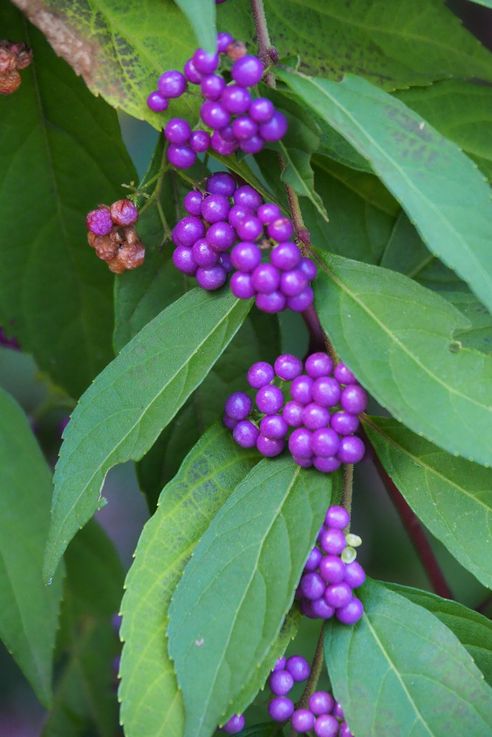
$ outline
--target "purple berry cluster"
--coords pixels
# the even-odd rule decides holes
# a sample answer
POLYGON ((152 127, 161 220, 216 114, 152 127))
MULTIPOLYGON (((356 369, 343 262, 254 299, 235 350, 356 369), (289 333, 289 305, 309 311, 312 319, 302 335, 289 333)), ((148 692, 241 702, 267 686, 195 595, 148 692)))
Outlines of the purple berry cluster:
POLYGON ((353 737, 344 719, 343 710, 339 703, 335 701, 332 695, 324 691, 317 691, 310 695, 306 708, 295 708, 293 701, 288 695, 297 682, 302 682, 308 679, 311 671, 309 663, 301 656, 293 656, 287 659, 283 657, 278 660, 269 679, 269 686, 273 696, 269 704, 268 711, 273 721, 282 722, 289 720, 294 731, 301 734, 313 731, 316 737, 353 737))
POLYGON ((342 463, 353 464, 361 460, 365 451, 364 442, 355 434, 359 424, 358 415, 365 410, 367 403, 367 394, 344 363, 339 363, 334 367, 331 359, 325 352, 312 353, 304 363, 294 355, 282 354, 275 361, 274 366, 266 362, 257 362, 250 367, 247 378, 250 387, 256 390, 254 409, 252 400, 245 392, 236 392, 229 396, 225 405, 224 424, 232 431, 235 442, 243 448, 256 447, 263 456, 272 457, 279 455, 287 445, 295 462, 302 467, 313 467, 326 474, 336 471, 342 463), (289 399, 285 402, 285 395, 288 391, 289 399))
POLYGON ((86 222, 88 233, 88 243, 95 250, 97 257, 108 263, 108 268, 114 273, 119 274, 137 268, 143 263, 145 256, 145 249, 139 238, 135 228, 139 215, 136 205, 128 199, 122 199, 115 202, 110 206, 102 205, 86 214, 86 222))
POLYGON ((282 215, 280 208, 274 203, 265 203, 259 193, 247 184, 239 186, 230 174, 222 172, 214 174, 207 179, 205 193, 193 189, 184 197, 184 208, 188 214, 173 228, 173 238, 176 248, 173 253, 173 262, 180 271, 196 278, 198 285, 207 290, 216 290, 224 285, 229 272, 233 272, 230 281, 231 292, 240 299, 255 298, 257 308, 268 313, 276 313, 288 308, 301 313, 313 303, 313 291, 310 284, 317 272, 314 262, 303 256, 293 239, 293 227, 291 221, 282 215))
POLYGON ((187 119, 176 117, 168 121, 163 132, 169 144, 167 154, 169 162, 177 168, 187 169, 196 162, 197 154, 206 152, 210 148, 217 153, 225 156, 233 154, 238 148, 246 154, 259 153, 266 143, 280 140, 286 133, 288 124, 285 115, 276 109, 270 99, 262 97, 253 98, 249 88, 255 87, 260 81, 264 72, 264 65, 257 56, 247 54, 246 47, 227 33, 219 33, 217 39, 217 53, 208 53, 199 47, 184 66, 184 73, 177 70, 166 71, 158 79, 157 90, 151 92, 147 99, 148 107, 155 112, 164 112, 169 106, 169 100, 178 98, 186 92, 188 84, 199 85, 204 100, 200 108, 200 116, 203 123, 211 132, 201 128, 193 131, 187 119), (231 82, 227 83, 225 78, 219 73, 220 56, 225 54, 233 61, 230 71, 231 82))
POLYGON ((345 535, 343 530, 349 526, 350 516, 343 506, 331 506, 326 513, 325 520, 318 537, 317 544, 312 550, 305 565, 296 596, 300 602, 301 610, 309 618, 331 619, 334 615, 342 624, 353 625, 361 619, 364 609, 361 601, 353 594, 353 590, 358 588, 365 582, 366 576, 363 568, 355 559, 345 563, 343 552, 350 550, 349 561, 356 553, 349 545, 351 538, 361 539, 353 535, 345 535))

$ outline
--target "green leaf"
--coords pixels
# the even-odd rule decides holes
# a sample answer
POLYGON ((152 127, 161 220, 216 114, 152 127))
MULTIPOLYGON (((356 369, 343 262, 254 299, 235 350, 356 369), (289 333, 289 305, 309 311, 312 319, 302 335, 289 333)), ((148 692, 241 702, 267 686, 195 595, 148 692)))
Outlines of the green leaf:
POLYGON ((126 737, 183 737, 184 715, 181 694, 178 689, 173 667, 167 651, 166 635, 168 620, 168 609, 173 591, 195 546, 215 514, 259 458, 256 452, 239 449, 231 439, 230 432, 215 424, 197 443, 185 459, 177 475, 162 491, 156 512, 146 525, 140 537, 133 564, 128 574, 122 606, 123 621, 121 632, 124 641, 119 696, 122 703, 121 715, 126 737))
POLYGON ((364 428, 383 466, 416 514, 431 532, 441 541, 463 566, 473 573, 485 586, 492 588, 492 470, 460 458, 453 457, 392 419, 377 417, 367 417, 364 422, 364 428))
POLYGON ((478 667, 484 675, 488 683, 492 685, 492 621, 481 614, 457 602, 439 597, 426 591, 396 584, 385 583, 386 587, 433 613, 441 622, 453 632, 470 654, 478 667))
POLYGON ((186 712, 184 737, 207 737, 233 713, 244 710, 263 684, 275 661, 270 648, 277 638, 284 619, 292 603, 295 589, 331 495, 331 479, 321 479, 317 472, 301 470, 291 459, 271 460, 265 459, 257 465, 237 487, 214 519, 197 546, 178 585, 170 607, 169 650, 175 664, 186 712))
POLYGON ((311 164, 311 155, 302 150, 290 148, 288 150, 282 142, 279 145, 287 167, 282 171, 281 178, 283 182, 291 187, 300 197, 304 197, 310 200, 318 215, 325 221, 329 220, 325 207, 321 198, 314 188, 314 173, 311 164))
MULTIPOLYGON (((15 3, 44 34, 57 54, 70 63, 95 95, 102 95, 112 106, 123 110, 134 117, 146 120, 158 129, 162 128, 163 115, 151 112, 146 103, 146 97, 156 86, 158 77, 164 70, 181 68, 196 48, 196 40, 190 24, 173 0, 125 0, 124 4, 116 0, 92 0, 89 7, 84 0, 40 0, 33 5, 29 0, 14 0, 15 3)), ((170 105, 169 116, 196 114, 196 107, 192 96, 186 95, 170 105)))
POLYGON ((465 733, 477 737, 487 737, 492 731, 492 692, 470 656, 452 632, 431 613, 375 582, 369 580, 360 591, 366 614, 354 628, 331 622, 327 626, 325 644, 326 661, 336 698, 342 703, 351 732, 367 737, 379 737, 383 734, 397 734, 402 737, 462 737, 465 733))
POLYGON ((446 137, 458 144, 468 156, 474 160, 488 179, 492 181, 492 148, 490 144, 490 129, 492 122, 492 87, 454 80, 447 80, 428 86, 399 91, 396 95, 401 101, 414 110, 446 137))
POLYGON ((341 357, 378 401, 407 426, 453 454, 457 454, 486 465, 492 463, 492 456, 489 439, 492 432, 492 358, 461 346, 453 337, 454 330, 468 327, 465 318, 449 303, 406 277, 389 270, 336 257, 323 256, 323 269, 315 284, 316 302, 321 322, 341 357))
POLYGON ((249 302, 238 300, 228 293, 212 296, 197 288, 183 296, 145 326, 97 378, 81 399, 66 430, 55 474, 55 486, 52 507, 52 518, 45 562, 46 576, 52 575, 63 552, 73 535, 95 512, 100 502, 100 491, 107 472, 114 466, 128 460, 139 460, 152 445, 161 431, 172 419, 193 391, 203 380, 242 324, 250 308, 249 302))
POLYGON ((0 99, 1 134, 0 139, 0 207, 2 267, 0 277, 0 322, 13 325, 23 348, 33 354, 39 366, 72 395, 77 397, 111 358, 112 304, 112 276, 87 244, 85 214, 100 202, 110 203, 121 196, 119 185, 134 178, 134 170, 122 142, 116 114, 100 99, 94 98, 68 65, 57 57, 38 31, 30 26, 10 4, 3 2, 0 8, 0 26, 5 37, 27 42, 34 50, 33 65, 22 72, 23 82, 15 96, 0 99))
POLYGON ((488 8, 492 8, 492 0, 472 0, 470 1, 488 8))
POLYGON ((52 485, 51 474, 22 410, 8 394, 0 389, 0 601, 0 637, 28 680, 41 702, 46 706, 51 698, 52 663, 61 594, 61 572, 47 588, 42 579, 42 560, 49 524, 49 511, 52 485))
POLYGON ((217 46, 216 15, 216 5, 215 0, 174 0, 181 9, 188 19, 195 33, 199 46, 211 53, 215 53, 217 46))
POLYGON ((477 168, 455 144, 443 137, 425 121, 399 101, 361 78, 348 76, 340 83, 279 71, 280 76, 303 101, 346 137, 359 152, 368 159, 375 172, 398 200, 416 226, 430 250, 461 276, 480 299, 492 310, 492 201, 489 188, 477 168))
MULTIPOLYGON (((388 89, 428 83, 435 80, 451 77, 492 79, 492 62, 490 53, 463 27, 459 19, 439 0, 393 0, 390 4, 385 0, 310 0, 308 4, 297 0, 265 0, 265 8, 272 42, 282 56, 298 55, 304 72, 336 78, 346 72, 356 73, 369 78, 388 89)), ((223 4, 219 15, 220 27, 245 40, 255 38, 249 0, 234 0, 223 4)))

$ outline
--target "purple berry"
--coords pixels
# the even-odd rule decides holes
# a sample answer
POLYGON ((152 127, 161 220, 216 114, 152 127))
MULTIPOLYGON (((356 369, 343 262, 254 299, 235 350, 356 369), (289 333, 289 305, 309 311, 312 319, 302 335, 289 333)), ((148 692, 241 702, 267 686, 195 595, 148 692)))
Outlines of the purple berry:
POLYGON ((235 239, 235 232, 231 225, 225 221, 218 221, 211 225, 207 231, 207 240, 214 249, 218 251, 226 251, 231 247, 235 239))
POLYGON ((341 464, 337 457, 326 457, 316 456, 313 460, 313 464, 315 468, 319 471, 323 473, 331 473, 335 472, 339 468, 341 464))
POLYGON ((241 141, 240 148, 244 153, 253 155, 260 152, 264 146, 263 138, 262 140, 258 135, 253 135, 249 139, 241 141))
MULTIPOLYGON (((327 458, 335 455, 339 449, 340 443, 339 437, 335 431, 328 427, 321 427, 313 432, 311 443, 314 455, 327 458)), ((324 410, 326 413, 328 411, 316 404, 314 406, 319 408, 320 411, 324 410)), ((311 406, 313 405, 307 405, 306 409, 311 406)))
POLYGON ((252 402, 249 396, 243 392, 235 392, 229 396, 225 404, 225 412, 230 417, 237 420, 244 420, 249 414, 252 407, 252 402))
POLYGON ((277 110, 269 121, 260 125, 260 135, 265 141, 274 142, 279 140, 286 134, 288 127, 288 121, 284 114, 277 110))
POLYGON ((337 455, 338 459, 343 463, 350 464, 354 464, 362 460, 365 453, 365 447, 363 441, 357 436, 346 436, 341 438, 340 445, 337 455))
POLYGON ((291 354, 282 354, 275 359, 274 368, 277 376, 286 381, 290 381, 300 375, 303 367, 302 362, 299 358, 291 354))
POLYGON ((223 156, 228 156, 233 154, 237 150, 238 146, 237 141, 228 141, 223 138, 217 130, 211 135, 211 148, 219 154, 223 156))
POLYGON ((280 287, 282 292, 287 296, 291 298, 296 297, 308 286, 308 282, 305 276, 300 269, 294 269, 289 271, 285 271, 281 276, 280 287))
POLYGON ((366 579, 366 575, 364 570, 360 564, 356 560, 350 563, 345 565, 345 574, 344 579, 348 586, 352 589, 358 588, 363 585, 366 579))
POLYGON ((259 429, 249 420, 243 420, 238 422, 233 431, 233 438, 236 443, 243 448, 251 448, 256 446, 256 442, 259 435, 259 429))
POLYGON ((335 612, 334 608, 327 604, 325 600, 322 598, 311 603, 312 612, 315 617, 326 620, 332 618, 335 612))
POLYGON ((282 217, 281 210, 279 206, 273 203, 264 203, 258 207, 257 212, 257 216, 264 225, 268 224, 282 217))
POLYGON ((255 210, 260 207, 263 201, 261 195, 252 187, 248 185, 244 185, 237 188, 233 197, 235 204, 251 210, 255 210))
POLYGON ((313 303, 314 299, 314 293, 311 287, 308 286, 301 292, 297 295, 288 299, 288 306, 292 311, 299 312, 303 312, 313 303))
POLYGON ((358 428, 359 424, 359 420, 357 416, 346 412, 342 410, 333 414, 331 418, 331 427, 340 435, 349 435, 355 432, 358 428))
POLYGON ((217 69, 219 62, 219 56, 215 53, 210 53, 200 48, 195 51, 195 52, 192 58, 195 69, 201 74, 208 75, 212 74, 217 69))
POLYGON ((201 206, 203 198, 202 193, 196 190, 192 190, 185 195, 183 202, 184 207, 187 212, 191 215, 199 217, 201 214, 201 206))
POLYGON ((327 407, 335 406, 339 401, 341 392, 338 382, 332 377, 323 376, 315 380, 312 390, 313 399, 322 406, 327 407))
POLYGON ((300 589, 304 597, 312 601, 319 599, 323 596, 325 589, 325 585, 319 574, 314 572, 310 573, 307 573, 302 576, 300 583, 300 589))
POLYGON ((335 609, 346 606, 352 600, 352 590, 348 584, 344 582, 332 584, 327 587, 324 593, 324 598, 327 604, 335 609))
POLYGON ((139 215, 137 207, 131 200, 125 199, 120 199, 113 203, 110 208, 110 214, 114 224, 120 227, 125 227, 134 224, 138 219, 139 215))
POLYGON ((217 222, 226 220, 230 207, 228 198, 223 195, 216 195, 208 195, 203 199, 201 209, 201 215, 208 223, 212 224, 217 222))
POLYGON ((284 401, 284 397, 280 388, 272 385, 266 385, 257 390, 255 399, 258 409, 262 412, 269 415, 276 414, 282 408, 284 401))
POLYGON ((328 584, 335 584, 340 583, 344 580, 345 574, 345 565, 338 555, 324 555, 319 564, 319 572, 324 581, 328 584))
POLYGON ((167 140, 171 143, 179 145, 187 142, 191 135, 191 128, 189 124, 185 119, 179 118, 171 118, 167 123, 164 129, 164 134, 167 140))
POLYGON ((341 405, 344 410, 352 414, 357 415, 365 411, 367 404, 367 396, 365 391, 360 385, 350 385, 342 390, 340 402, 341 405))
POLYGON ((229 174, 225 172, 219 172, 211 175, 206 182, 206 191, 212 194, 220 194, 230 198, 234 193, 236 189, 236 183, 233 177, 229 174))
POLYGON ((342 707, 339 702, 335 702, 335 705, 333 709, 333 714, 336 718, 340 720, 344 719, 344 712, 342 707))
POLYGON ((203 153, 209 149, 211 142, 210 135, 205 130, 199 129, 192 132, 189 143, 192 149, 195 153, 203 153))
POLYGON ((258 266, 261 261, 261 250, 254 243, 246 242, 238 242, 231 251, 231 260, 234 267, 239 270, 245 272, 252 271, 258 266))
POLYGON ((260 263, 254 270, 252 274, 252 283, 257 292, 265 294, 269 294, 277 290, 279 283, 279 274, 277 269, 269 263, 260 263))
POLYGON ((322 559, 322 555, 319 549, 315 546, 311 551, 305 564, 304 570, 308 572, 312 572, 317 569, 322 559))
POLYGON ((228 112, 234 115, 240 115, 248 111, 251 101, 251 95, 245 88, 237 85, 228 85, 223 91, 221 98, 221 103, 228 112))
POLYGON ((324 552, 330 555, 338 555, 345 549, 346 545, 345 536, 342 531, 334 528, 323 528, 319 536, 319 544, 324 552))
POLYGON ((294 401, 290 401, 285 404, 283 411, 283 417, 288 425, 292 427, 301 427, 302 421, 303 405, 294 401))
POLYGON ((255 296, 256 292, 252 283, 251 274, 245 272, 237 271, 232 276, 230 282, 230 287, 233 294, 239 299, 249 299, 255 296))
POLYGON ((206 269, 201 267, 197 269, 196 278, 199 286, 208 291, 215 291, 224 285, 227 278, 227 271, 220 265, 216 265, 206 269))
POLYGON ((287 659, 284 657, 280 657, 282 658, 278 658, 275 664, 272 672, 274 672, 285 669, 286 661, 287 659))
POLYGON ((312 467, 313 463, 312 464, 312 459, 308 458, 302 458, 294 456, 292 456, 293 459, 296 464, 303 468, 308 468, 312 467))
POLYGON ((181 96, 186 90, 186 80, 184 75, 180 72, 176 70, 170 70, 159 76, 158 83, 158 91, 160 95, 165 98, 176 98, 181 96))
POLYGON ((200 112, 200 117, 207 126, 215 130, 222 128, 228 124, 230 120, 230 115, 220 102, 208 100, 201 105, 200 112))
POLYGON ((304 657, 300 656, 291 656, 287 661, 286 668, 293 677, 295 682, 301 682, 308 679, 310 675, 311 671, 310 666, 308 662, 304 657))
POLYGON ((270 701, 268 708, 269 715, 273 721, 282 722, 287 721, 291 716, 294 710, 294 704, 288 697, 280 696, 270 701))
POLYGON ((219 262, 223 267, 226 271, 228 273, 230 273, 233 269, 229 253, 227 252, 222 252, 219 257, 219 262))
POLYGON ((314 732, 317 737, 337 737, 338 733, 339 724, 335 717, 329 714, 324 714, 317 717, 314 726, 314 732))
POLYGON ((265 123, 270 121, 274 114, 275 110, 274 104, 267 98, 257 98, 250 103, 249 114, 253 120, 258 123, 265 123))
MULTIPOLYGON (((303 425, 310 430, 318 430, 321 428, 325 428, 329 424, 330 414, 328 410, 315 403, 311 403, 306 405, 303 411, 303 425)), ((313 450, 315 454, 320 454, 315 449, 313 444, 313 450)), ((332 453, 328 453, 327 455, 332 455, 332 453)))
POLYGON ((192 249, 184 246, 179 246, 173 251, 172 258, 174 264, 179 271, 188 275, 194 275, 197 270, 197 265, 193 257, 192 249))
POLYGON ((306 599, 302 599, 300 605, 301 612, 306 616, 313 619, 317 617, 313 610, 313 602, 306 599))
POLYGON ((280 217, 268 224, 267 231, 269 237, 279 242, 290 241, 293 235, 293 227, 289 218, 284 217, 280 217))
POLYGON ((281 415, 270 415, 263 418, 260 423, 260 433, 268 438, 277 440, 284 438, 288 431, 288 426, 287 424, 281 415))
POLYGON ((290 391, 292 399, 299 403, 304 405, 310 403, 313 398, 312 392, 314 383, 312 379, 306 375, 303 374, 292 381, 290 391))
POLYGON ((258 129, 258 125, 247 115, 243 115, 237 117, 232 124, 233 131, 236 138, 240 141, 245 141, 257 135, 258 129))
POLYGON ((207 268, 217 265, 219 257, 217 252, 211 247, 206 239, 202 238, 193 244, 192 251, 194 260, 197 266, 207 268))
POLYGON ((269 363, 262 361, 253 364, 248 370, 247 377, 248 382, 251 387, 258 389, 267 385, 273 380, 275 375, 273 367, 269 363))
POLYGON ((224 414, 223 418, 223 422, 224 426, 231 430, 233 430, 236 426, 238 422, 238 421, 231 418, 224 414))
MULTIPOLYGON (((272 249, 270 256, 271 263, 276 267, 284 271, 289 272, 297 267, 301 261, 301 252, 295 243, 289 241, 281 243, 272 249)), ((303 276, 304 282, 304 288, 308 282, 307 278, 300 268, 298 271, 303 276)))
POLYGON ((327 510, 324 523, 326 527, 330 527, 342 530, 349 526, 350 520, 350 516, 347 510, 343 506, 337 505, 332 505, 327 510))
POLYGON ((310 281, 314 280, 317 274, 317 268, 315 264, 311 259, 304 257, 301 261, 300 267, 304 274, 310 281))
POLYGON ((245 717, 242 715, 233 715, 223 727, 224 731, 230 734, 235 734, 240 732, 244 729, 245 725, 245 717))
POLYGON ((247 208, 241 207, 243 206, 233 205, 229 212, 228 220, 231 225, 236 228, 241 223, 245 220, 244 219, 252 215, 252 211, 247 208))
POLYGON ((362 603, 357 597, 353 596, 350 602, 345 606, 337 609, 336 614, 337 619, 344 624, 348 625, 352 625, 358 622, 362 618, 364 611, 362 603))
POLYGON ((294 430, 289 438, 288 445, 290 451, 292 455, 298 458, 311 458, 313 454, 311 442, 312 433, 305 428, 301 427, 294 430))
POLYGON ((230 44, 234 42, 234 38, 231 34, 224 32, 220 32, 217 36, 217 48, 219 53, 225 52, 227 48, 230 44))
POLYGON ((231 71, 231 75, 236 83, 244 87, 256 86, 262 77, 264 68, 262 63, 258 57, 250 55, 246 55, 234 62, 231 71))
POLYGON ((88 230, 98 236, 105 236, 109 234, 113 227, 113 223, 110 212, 110 208, 104 206, 91 211, 86 215, 86 223, 88 230))
POLYGON ((288 694, 294 685, 294 680, 291 674, 286 670, 276 670, 270 675, 269 682, 269 686, 273 694, 277 696, 282 696, 288 694))
POLYGON ((347 723, 344 720, 340 725, 339 734, 338 732, 338 737, 354 737, 353 734, 349 728, 347 723))
POLYGON ((190 59, 185 63, 184 70, 184 75, 186 79, 193 84, 200 84, 202 76, 198 71, 195 66, 192 59, 190 59))
POLYGON ((330 357, 325 352, 318 352, 310 355, 305 362, 305 370, 308 375, 315 379, 324 376, 328 376, 331 372, 333 368, 333 363, 330 357))
POLYGON ((294 712, 291 718, 291 722, 292 726, 296 732, 300 733, 304 733, 310 731, 313 727, 315 722, 315 718, 313 714, 307 709, 301 709, 294 710, 294 712))
POLYGON ((196 161, 196 154, 188 145, 181 146, 174 144, 172 144, 168 147, 167 154, 168 161, 175 167, 179 169, 187 169, 194 165, 196 161))
POLYGON ((211 75, 204 76, 201 81, 200 86, 202 94, 206 99, 213 100, 217 100, 220 98, 225 87, 225 81, 222 76, 215 74, 209 74, 211 75))
POLYGON ((264 312, 272 314, 278 313, 285 309, 286 303, 286 298, 280 291, 275 291, 269 294, 265 294, 261 293, 256 295, 256 304, 257 308, 264 312))
POLYGON ((318 715, 328 714, 332 711, 334 704, 334 700, 330 693, 323 691, 316 691, 309 697, 309 707, 313 714, 318 715))
POLYGON ((178 245, 182 245, 190 247, 199 239, 205 235, 205 228, 201 220, 194 216, 187 216, 180 220, 173 230, 173 238, 178 245))
POLYGON ((153 91, 148 95, 147 100, 147 104, 150 109, 156 113, 165 111, 168 108, 169 104, 168 100, 164 97, 157 91, 153 91))
POLYGON ((237 235, 243 240, 254 241, 263 233, 263 227, 261 221, 253 214, 247 216, 239 222, 237 223, 236 228, 237 235))
POLYGON ((339 363, 335 368, 334 374, 336 379, 342 384, 347 385, 352 384, 356 384, 357 381, 354 375, 348 368, 344 363, 339 363))
POLYGON ((257 449, 263 456, 268 457, 274 457, 278 455, 283 452, 285 446, 283 441, 278 439, 272 439, 260 434, 258 437, 256 445, 257 449))

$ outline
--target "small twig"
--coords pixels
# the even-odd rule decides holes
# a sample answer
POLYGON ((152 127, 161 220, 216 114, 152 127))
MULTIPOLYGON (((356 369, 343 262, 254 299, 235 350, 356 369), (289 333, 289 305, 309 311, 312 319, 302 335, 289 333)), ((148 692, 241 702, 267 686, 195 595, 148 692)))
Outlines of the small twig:
POLYGON ((374 453, 374 464, 390 498, 412 543, 435 593, 445 598, 452 599, 453 595, 422 526, 419 520, 383 467, 376 454, 374 453))

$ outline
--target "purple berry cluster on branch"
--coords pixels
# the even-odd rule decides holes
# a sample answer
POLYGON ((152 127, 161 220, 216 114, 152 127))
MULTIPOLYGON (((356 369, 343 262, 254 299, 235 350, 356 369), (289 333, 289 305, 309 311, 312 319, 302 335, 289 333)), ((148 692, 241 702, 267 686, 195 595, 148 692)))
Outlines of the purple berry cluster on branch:
POLYGON ((212 291, 223 287, 231 271, 230 287, 234 295, 241 299, 255 298, 257 308, 268 313, 277 313, 285 309, 302 312, 312 304, 314 296, 310 284, 318 272, 312 259, 303 257, 299 248, 293 240, 294 231, 291 221, 283 215, 278 205, 264 201, 260 194, 249 185, 238 185, 233 177, 224 171, 208 177, 205 187, 206 193, 193 189, 184 198, 184 208, 188 214, 177 223, 172 234, 176 248, 173 253, 173 262, 180 271, 196 278, 198 286, 212 291))
POLYGON ((122 199, 115 202, 110 206, 102 205, 87 214, 86 219, 88 243, 95 250, 97 257, 106 262, 110 271, 117 274, 137 268, 143 263, 145 256, 145 249, 139 238, 135 228, 139 215, 136 205, 128 199, 122 199))
POLYGON ((305 565, 296 595, 303 613, 310 618, 330 619, 334 616, 343 624, 352 625, 360 620, 364 611, 362 602, 353 594, 353 590, 362 586, 366 579, 364 569, 355 559, 354 544, 360 544, 360 538, 352 534, 345 534, 344 529, 349 527, 350 515, 343 506, 332 506, 327 510, 324 522, 317 539, 317 544, 312 550, 305 565))
POLYGON ((204 100, 200 108, 200 118, 208 130, 201 128, 192 131, 190 123, 184 118, 171 118, 165 126, 163 133, 169 144, 167 151, 168 161, 177 168, 187 169, 196 162, 197 154, 206 152, 210 148, 220 155, 229 156, 239 149, 247 154, 255 154, 262 150, 265 143, 278 141, 286 134, 288 125, 285 115, 276 109, 272 101, 264 97, 253 98, 250 90, 260 82, 265 71, 264 64, 257 56, 247 54, 246 47, 227 33, 219 33, 217 39, 217 53, 209 53, 199 48, 185 64, 183 72, 176 70, 166 71, 159 77, 157 87, 147 98, 147 105, 153 112, 162 112, 168 109, 170 100, 179 98, 188 90, 188 84, 198 85, 204 100), (232 65, 225 75, 219 72, 220 60, 224 55, 232 60, 232 65))
POLYGON ((352 464, 362 460, 365 451, 364 442, 355 434, 359 425, 359 416, 366 408, 368 396, 344 363, 340 363, 333 367, 333 360, 325 353, 319 352, 309 355, 304 363, 297 357, 289 354, 282 354, 275 361, 274 366, 266 362, 257 362, 250 367, 247 376, 249 386, 256 390, 254 402, 245 392, 236 392, 230 395, 225 404, 224 424, 232 431, 235 442, 243 448, 256 447, 265 458, 279 455, 287 446, 295 462, 305 468, 313 466, 319 471, 329 473, 336 471, 342 463, 352 464))

